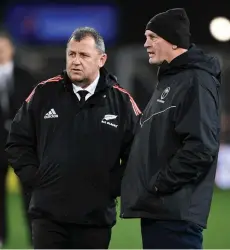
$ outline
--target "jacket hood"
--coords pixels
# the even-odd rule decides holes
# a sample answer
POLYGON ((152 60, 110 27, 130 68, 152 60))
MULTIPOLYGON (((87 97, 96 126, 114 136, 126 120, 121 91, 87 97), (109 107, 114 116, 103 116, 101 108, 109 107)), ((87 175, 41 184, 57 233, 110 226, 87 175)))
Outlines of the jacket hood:
POLYGON ((184 53, 177 57, 169 63, 165 62, 163 62, 159 69, 158 74, 158 76, 159 80, 162 76, 166 75, 175 74, 181 71, 181 70, 192 69, 198 69, 203 70, 207 72, 211 75, 216 78, 220 81, 221 71, 221 69, 219 61, 217 58, 210 55, 205 54, 202 49, 197 48, 193 43, 189 49, 188 51, 184 53))

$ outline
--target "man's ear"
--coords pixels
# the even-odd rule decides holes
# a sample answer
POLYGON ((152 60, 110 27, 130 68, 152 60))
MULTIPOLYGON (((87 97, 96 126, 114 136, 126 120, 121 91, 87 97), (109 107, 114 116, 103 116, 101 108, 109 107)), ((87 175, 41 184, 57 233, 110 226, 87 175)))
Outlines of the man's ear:
POLYGON ((105 53, 103 53, 100 58, 99 61, 99 66, 100 68, 103 67, 106 62, 107 58, 107 54, 105 53))

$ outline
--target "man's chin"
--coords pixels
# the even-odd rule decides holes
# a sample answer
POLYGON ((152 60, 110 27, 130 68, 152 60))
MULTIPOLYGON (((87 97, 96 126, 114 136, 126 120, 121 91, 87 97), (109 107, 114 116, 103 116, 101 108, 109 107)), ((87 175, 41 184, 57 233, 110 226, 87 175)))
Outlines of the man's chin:
POLYGON ((157 63, 153 58, 149 58, 149 64, 157 64, 157 63))
POLYGON ((155 65, 159 65, 157 66, 161 65, 162 62, 161 62, 157 60, 152 59, 154 58, 149 58, 149 64, 155 65))
POLYGON ((71 79, 73 83, 76 82, 77 82, 81 83, 84 79, 82 77, 74 75, 73 76, 72 74, 71 79))

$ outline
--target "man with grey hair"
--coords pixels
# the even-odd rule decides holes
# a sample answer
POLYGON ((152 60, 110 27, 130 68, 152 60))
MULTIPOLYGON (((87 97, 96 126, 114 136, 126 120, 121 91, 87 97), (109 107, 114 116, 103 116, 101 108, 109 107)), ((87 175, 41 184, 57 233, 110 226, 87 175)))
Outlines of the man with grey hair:
POLYGON ((64 248, 83 249, 89 248, 108 249, 111 236, 111 228, 116 224, 116 204, 115 200, 120 194, 120 185, 133 137, 135 127, 140 115, 140 111, 130 94, 117 83, 116 77, 106 71, 104 66, 107 58, 103 38, 93 28, 86 27, 76 29, 71 36, 67 44, 66 55, 66 70, 61 74, 39 84, 26 100, 12 123, 6 150, 9 156, 9 160, 18 176, 25 184, 33 187, 32 198, 29 211, 32 218, 32 227, 34 247, 38 249, 57 249, 64 248))

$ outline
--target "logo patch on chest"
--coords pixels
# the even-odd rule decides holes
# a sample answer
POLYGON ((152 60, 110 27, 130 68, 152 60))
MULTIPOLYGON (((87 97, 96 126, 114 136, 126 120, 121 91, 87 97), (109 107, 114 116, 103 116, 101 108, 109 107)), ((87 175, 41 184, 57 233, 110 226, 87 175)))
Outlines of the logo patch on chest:
POLYGON ((162 93, 159 100, 158 98, 157 101, 157 102, 164 103, 165 101, 164 100, 168 94, 170 90, 170 87, 167 87, 162 93))
POLYGON ((114 119, 115 121, 117 117, 117 115, 116 115, 109 114, 105 115, 101 122, 101 123, 106 124, 112 126, 116 128, 118 127, 118 125, 114 123, 114 119))
POLYGON ((58 116, 54 109, 52 109, 47 113, 45 114, 44 119, 57 118, 58 118, 58 116))

